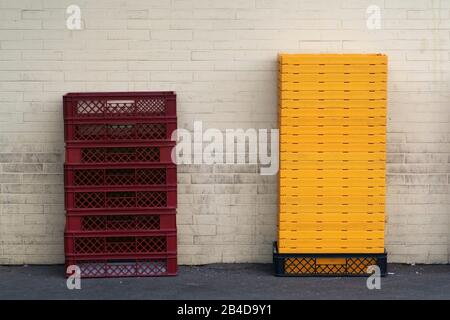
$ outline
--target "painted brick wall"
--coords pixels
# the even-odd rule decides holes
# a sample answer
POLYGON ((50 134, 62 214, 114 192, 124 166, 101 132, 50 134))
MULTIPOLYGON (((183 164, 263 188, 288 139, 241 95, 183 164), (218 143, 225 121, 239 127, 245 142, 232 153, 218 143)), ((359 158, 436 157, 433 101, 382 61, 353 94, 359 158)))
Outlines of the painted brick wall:
MULTIPOLYGON (((277 128, 277 52, 382 52, 390 55, 389 78, 387 247, 391 262, 444 263, 449 261, 450 239, 449 175, 450 171, 450 59, 450 0, 106 0, 0 0, 0 264, 63 263, 63 130, 61 96, 70 91, 174 90, 178 93, 179 126, 190 129, 194 120, 203 120, 205 128, 277 128), (81 7, 82 30, 71 31, 66 28, 66 9, 71 3, 81 7), (369 30, 366 25, 367 9, 371 4, 381 7, 381 29, 369 30)), ((183 265, 221 262, 271 262, 271 243, 276 237, 277 192, 276 176, 260 176, 257 165, 185 165, 179 167, 179 260, 183 265)))

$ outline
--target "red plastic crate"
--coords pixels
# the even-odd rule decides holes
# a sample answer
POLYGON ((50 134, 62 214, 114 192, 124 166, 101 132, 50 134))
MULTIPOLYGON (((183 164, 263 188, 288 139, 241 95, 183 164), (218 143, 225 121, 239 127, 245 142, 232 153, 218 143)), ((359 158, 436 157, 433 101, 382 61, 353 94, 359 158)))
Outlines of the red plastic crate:
POLYGON ((74 208, 67 208, 65 209, 67 217, 68 216, 101 215, 135 215, 158 214, 171 214, 176 213, 176 207, 166 207, 162 208, 137 208, 133 209, 125 208, 114 208, 92 209, 88 209, 82 208, 78 209, 74 208))
POLYGON ((115 255, 132 255, 137 256, 143 254, 151 255, 152 254, 176 254, 176 246, 177 244, 176 233, 161 232, 157 233, 156 232, 148 233, 130 232, 125 235, 121 233, 70 233, 66 231, 65 236, 65 249, 66 255, 75 255, 79 258, 93 256, 101 258, 109 258, 115 255))
POLYGON ((153 120, 138 119, 131 121, 128 119, 114 119, 113 121, 101 120, 94 120, 89 122, 76 120, 65 120, 65 142, 97 141, 104 142, 127 141, 171 141, 173 132, 177 129, 176 119, 151 119, 153 120))
POLYGON ((132 92, 112 93, 105 92, 101 93, 71 93, 67 94, 63 97, 64 107, 64 119, 87 119, 96 118, 100 119, 119 118, 168 117, 176 117, 176 95, 172 92, 132 92))
POLYGON ((177 186, 176 168, 174 165, 167 166, 157 165, 151 167, 147 166, 135 167, 119 165, 99 168, 90 166, 77 166, 65 165, 65 187, 80 187, 97 186, 120 187, 127 186, 132 187, 137 186, 166 185, 177 186))
POLYGON ((66 164, 113 164, 122 163, 128 166, 139 164, 155 163, 164 164, 169 164, 173 163, 171 157, 172 150, 175 145, 173 142, 154 144, 150 146, 147 144, 128 144, 94 143, 72 144, 66 145, 66 164))
MULTIPOLYGON (((77 265, 80 269, 82 278, 95 278, 118 277, 133 277, 166 276, 173 276, 177 274, 177 259, 176 255, 166 255, 157 257, 152 256, 148 257, 141 257, 137 259, 134 257, 127 257, 119 259, 111 259, 105 258, 101 259, 95 258, 84 258, 80 259, 72 256, 66 258, 66 268, 71 265, 77 265)), ((65 275, 69 276, 70 274, 65 275)))
POLYGON ((134 190, 125 189, 125 190, 94 188, 79 188, 73 189, 66 186, 65 199, 66 210, 76 209, 85 211, 90 210, 123 210, 146 209, 176 208, 177 198, 176 187, 165 187, 160 186, 156 187, 143 187, 139 188, 135 187, 134 190))
POLYGON ((112 215, 103 213, 94 215, 90 214, 76 215, 72 215, 69 211, 66 220, 66 231, 71 232, 142 232, 155 231, 176 232, 176 217, 175 210, 169 213, 157 214, 150 214, 146 213, 140 214, 116 214, 112 215))
POLYGON ((170 139, 177 126, 176 111, 176 95, 172 92, 121 92, 117 93, 70 93, 64 96, 64 116, 66 151, 65 180, 65 202, 67 214, 65 240, 66 263, 80 265, 83 277, 110 277, 175 275, 177 270, 176 253, 176 208, 177 202, 176 183, 176 168, 171 156, 175 142, 170 139))

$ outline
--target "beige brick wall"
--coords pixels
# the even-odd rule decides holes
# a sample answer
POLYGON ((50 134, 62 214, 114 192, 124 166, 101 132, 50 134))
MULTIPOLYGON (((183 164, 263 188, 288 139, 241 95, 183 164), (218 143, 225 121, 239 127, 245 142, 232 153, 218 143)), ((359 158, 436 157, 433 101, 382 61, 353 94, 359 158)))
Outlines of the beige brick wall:
MULTIPOLYGON (((63 149, 63 130, 61 96, 70 91, 174 90, 178 93, 179 127, 192 128, 193 120, 203 120, 205 127, 226 128, 275 128, 277 124, 277 52, 382 52, 389 55, 388 186, 387 248, 392 262, 449 263, 450 96, 450 1, 438 0, 93 0, 0 0, 0 264, 63 263, 63 238, 64 218, 62 177, 63 149), (80 5, 83 22, 83 30, 71 31, 66 28, 66 7, 72 4, 80 5), (373 4, 381 8, 381 30, 367 30, 367 7, 373 4)), ((187 165, 179 167, 179 261, 183 264, 198 264, 218 262, 271 262, 271 242, 276 238, 277 191, 276 177, 259 176, 257 165, 224 165, 208 166, 187 165)))

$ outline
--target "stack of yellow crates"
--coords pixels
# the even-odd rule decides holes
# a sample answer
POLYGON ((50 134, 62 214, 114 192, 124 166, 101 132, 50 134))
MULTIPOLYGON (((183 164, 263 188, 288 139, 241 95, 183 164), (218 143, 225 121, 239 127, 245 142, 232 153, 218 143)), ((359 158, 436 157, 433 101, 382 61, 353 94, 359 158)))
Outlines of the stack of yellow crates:
POLYGON ((281 54, 279 58, 280 134, 279 226, 278 253, 384 253, 386 109, 387 56, 379 54, 281 54))

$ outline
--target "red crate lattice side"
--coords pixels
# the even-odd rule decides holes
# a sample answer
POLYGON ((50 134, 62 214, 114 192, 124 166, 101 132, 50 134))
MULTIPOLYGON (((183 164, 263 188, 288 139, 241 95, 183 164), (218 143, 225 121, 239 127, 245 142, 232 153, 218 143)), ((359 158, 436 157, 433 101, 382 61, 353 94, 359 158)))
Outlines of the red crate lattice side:
POLYGON ((107 254, 130 253, 165 253, 167 250, 167 238, 163 236, 155 236, 151 237, 80 237, 74 239, 74 254, 107 254))
POLYGON ((73 181, 75 186, 82 186, 99 185, 103 185, 105 180, 104 178, 104 174, 103 170, 78 170, 74 171, 74 181, 73 181))
POLYGON ((160 217, 156 215, 152 216, 141 216, 123 215, 118 216, 86 216, 82 218, 81 227, 82 231, 104 231, 143 230, 160 230, 160 217))
POLYGON ((86 193, 81 192, 79 193, 75 193, 75 199, 74 204, 75 208, 101 208, 105 203, 105 194, 102 192, 94 192, 86 193))
POLYGON ((74 198, 74 208, 100 208, 104 207, 109 208, 132 208, 136 207, 140 208, 155 207, 167 207, 167 193, 163 191, 159 191, 125 192, 120 191, 118 192, 76 192, 74 198))
POLYGON ((136 112, 139 114, 151 114, 157 116, 161 116, 165 114, 166 113, 166 109, 165 100, 160 98, 156 98, 154 99, 138 100, 136 103, 136 112))
POLYGON ((162 184, 167 183, 166 169, 158 168, 160 169, 138 169, 136 173, 136 184, 143 185, 158 184, 162 184))
POLYGON ((74 172, 74 181, 73 179, 74 186, 89 186, 112 185, 161 185, 166 183, 166 170, 163 168, 158 168, 154 169, 75 169, 74 172))
POLYGON ((167 129, 167 125, 164 123, 148 123, 144 124, 73 124, 74 131, 73 138, 79 141, 89 141, 114 140, 125 140, 138 139, 161 140, 166 139, 167 129))
POLYGON ((136 207, 136 196, 135 192, 110 192, 106 193, 106 207, 109 208, 119 208, 136 207))
POLYGON ((147 192, 142 192, 138 194, 137 201, 137 206, 140 207, 163 207, 167 206, 167 195, 165 192, 161 192, 145 191, 147 192))
POLYGON ((76 261, 77 266, 79 266, 81 273, 81 277, 118 277, 141 276, 148 276, 167 275, 169 268, 167 259, 151 259, 147 260, 127 261, 117 261, 113 260, 105 261, 76 261))
MULTIPOLYGON (((135 172, 135 170, 129 169, 108 169, 103 172, 104 181, 103 179, 103 184, 106 185, 130 185, 137 184, 137 176, 135 172)), ((147 183, 150 184, 152 183, 147 183)))
POLYGON ((160 162, 160 149, 157 147, 115 147, 113 148, 83 148, 81 154, 81 162, 86 163, 103 163, 108 162, 112 163, 125 162, 160 162))
POLYGON ((156 123, 158 124, 144 124, 139 127, 136 131, 136 135, 138 139, 159 139, 157 140, 165 139, 166 135, 167 128, 166 124, 156 123))
POLYGON ((133 100, 113 101, 101 100, 78 100, 75 110, 75 115, 78 117, 89 117, 108 116, 112 117, 135 116, 164 116, 166 113, 166 102, 164 98, 156 98, 140 99, 135 101, 133 100))
POLYGON ((113 116, 125 116, 134 112, 135 107, 133 102, 125 102, 127 101, 121 102, 112 102, 112 103, 107 101, 104 108, 104 114, 110 115, 113 116))
POLYGON ((98 101, 92 100, 94 101, 86 100, 80 100, 82 101, 78 101, 76 109, 76 114, 80 116, 98 115, 103 114, 104 106, 105 101, 98 101))

